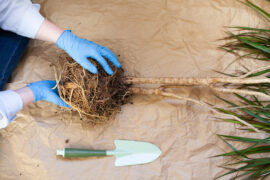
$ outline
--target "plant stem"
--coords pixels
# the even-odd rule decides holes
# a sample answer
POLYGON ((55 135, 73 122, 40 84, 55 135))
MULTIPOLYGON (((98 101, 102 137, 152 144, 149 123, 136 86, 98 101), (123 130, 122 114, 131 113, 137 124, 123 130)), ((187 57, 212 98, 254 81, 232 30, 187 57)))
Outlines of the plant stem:
POLYGON ((211 87, 211 89, 213 89, 215 91, 227 93, 234 93, 248 95, 260 96, 265 98, 270 99, 270 96, 266 94, 259 92, 247 90, 235 89, 219 88, 211 87))
POLYGON ((141 78, 131 77, 127 77, 125 81, 126 83, 131 84, 155 84, 174 85, 181 85, 185 86, 194 85, 202 85, 207 86, 212 85, 218 83, 222 83, 241 84, 253 84, 266 83, 270 83, 270 79, 268 78, 253 79, 251 78, 241 78, 243 79, 237 78, 233 78, 229 77, 223 78, 216 77, 210 78, 177 78, 171 77, 151 78, 141 78))
POLYGON ((202 101, 200 101, 190 98, 180 96, 173 93, 167 92, 164 90, 167 88, 161 88, 163 87, 157 88, 145 88, 131 87, 130 90, 132 93, 137 94, 152 95, 156 95, 173 98, 184 100, 188 101, 193 102, 204 107, 205 107, 211 111, 224 117, 225 115, 227 118, 231 118, 236 120, 252 129, 256 132, 262 132, 263 134, 263 131, 261 131, 249 123, 233 115, 227 114, 222 113, 217 110, 212 106, 202 101))

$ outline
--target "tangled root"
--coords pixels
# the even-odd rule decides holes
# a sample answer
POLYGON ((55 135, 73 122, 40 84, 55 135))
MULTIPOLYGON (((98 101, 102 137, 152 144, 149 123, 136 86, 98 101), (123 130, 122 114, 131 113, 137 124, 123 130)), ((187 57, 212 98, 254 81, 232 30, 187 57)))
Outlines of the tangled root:
POLYGON ((75 110, 78 111, 84 122, 90 123, 94 125, 98 124, 102 124, 113 118, 117 112, 121 110, 121 106, 129 102, 131 95, 129 88, 130 85, 124 84, 124 70, 121 68, 119 69, 114 66, 110 64, 110 66, 114 72, 112 76, 106 74, 106 73, 100 65, 90 60, 94 64, 95 64, 98 70, 98 74, 92 74, 83 68, 70 57, 66 54, 60 56, 59 63, 58 72, 60 72, 60 76, 58 79, 58 85, 57 85, 60 97, 75 110))

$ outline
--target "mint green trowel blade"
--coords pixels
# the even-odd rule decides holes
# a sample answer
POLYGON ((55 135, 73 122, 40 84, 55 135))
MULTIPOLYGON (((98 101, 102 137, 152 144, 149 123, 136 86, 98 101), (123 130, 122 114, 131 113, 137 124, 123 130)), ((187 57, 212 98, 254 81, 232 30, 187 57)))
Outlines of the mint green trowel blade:
POLYGON ((114 155, 116 158, 115 162, 115 166, 122 166, 135 165, 148 163, 153 161, 158 158, 161 154, 161 150, 156 146, 150 143, 146 142, 133 141, 123 140, 115 140, 114 143, 115 143, 116 149, 111 151, 106 151, 107 155, 114 155))

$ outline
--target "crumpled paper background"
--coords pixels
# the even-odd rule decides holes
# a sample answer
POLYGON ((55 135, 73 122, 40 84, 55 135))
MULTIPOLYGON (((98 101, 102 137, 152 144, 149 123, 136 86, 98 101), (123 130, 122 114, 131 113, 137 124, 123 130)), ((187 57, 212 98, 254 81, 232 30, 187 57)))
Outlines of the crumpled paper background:
MULTIPOLYGON (((0 179, 7 179, 129 179, 140 180, 149 179, 153 180, 162 179, 178 180, 183 179, 212 179, 225 171, 217 166, 225 162, 226 158, 209 158, 209 157, 230 150, 215 134, 221 134, 246 135, 233 125, 215 120, 215 115, 205 108, 190 102, 168 100, 160 97, 137 95, 133 98, 133 104, 125 105, 117 116, 115 120, 103 127, 95 128, 82 126, 78 115, 63 111, 55 105, 45 102, 39 102, 26 107, 18 114, 18 118, 8 128, 0 130, 0 179), (123 139, 145 141, 153 143, 160 147, 163 153, 159 159, 151 163, 145 165, 125 167, 114 167, 114 157, 98 158, 92 158, 84 160, 64 160, 56 156, 56 149, 67 147, 102 149, 114 149, 113 143, 114 139, 123 139)), ((113 50, 120 60, 128 75, 140 77, 205 77, 220 76, 212 70, 223 71, 234 57, 218 50, 217 46, 222 43, 217 40, 225 36, 225 26, 239 25, 264 27, 265 23, 254 12, 235 0, 144 0, 36 0, 41 6, 41 13, 47 18, 64 29, 70 29, 77 35, 106 46, 113 50)), ((51 64, 56 62, 58 55, 61 51, 54 45, 36 40, 32 40, 26 53, 12 77, 12 82, 8 84, 7 88, 14 89, 22 87, 31 82, 46 79, 54 79, 54 72, 51 64)), ((196 87, 194 88, 183 88, 180 93, 186 96, 222 105, 212 96, 212 92, 204 88, 196 87)), ((257 62, 249 61, 239 61, 228 68, 225 72, 232 72, 244 65, 252 69, 262 65, 257 62)), ((267 1, 252 1, 267 9, 267 1)))

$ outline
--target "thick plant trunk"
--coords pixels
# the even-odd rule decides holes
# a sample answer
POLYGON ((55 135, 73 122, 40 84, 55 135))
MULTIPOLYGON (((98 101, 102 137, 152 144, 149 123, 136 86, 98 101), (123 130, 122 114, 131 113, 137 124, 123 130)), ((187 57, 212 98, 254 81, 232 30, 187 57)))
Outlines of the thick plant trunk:
POLYGON ((180 86, 181 85, 185 86, 192 85, 203 85, 208 86, 220 83, 240 84, 253 84, 266 83, 270 83, 270 79, 266 78, 255 79, 247 78, 221 78, 217 77, 209 78, 179 78, 171 77, 151 78, 141 78, 131 77, 127 77, 125 81, 126 83, 131 84, 155 84, 172 85, 176 85, 180 86))

